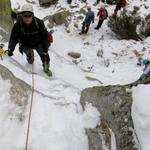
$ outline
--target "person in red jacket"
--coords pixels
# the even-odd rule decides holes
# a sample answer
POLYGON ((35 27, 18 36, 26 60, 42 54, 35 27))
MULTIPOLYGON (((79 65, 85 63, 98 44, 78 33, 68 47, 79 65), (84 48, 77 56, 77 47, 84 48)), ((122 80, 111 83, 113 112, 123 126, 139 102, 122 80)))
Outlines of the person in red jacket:
POLYGON ((101 6, 97 14, 97 16, 99 19, 97 26, 94 28, 97 30, 100 28, 103 23, 104 20, 108 17, 108 13, 107 10, 106 10, 104 5, 101 5, 101 6))
POLYGON ((116 7, 114 11, 114 15, 117 16, 118 9, 119 11, 122 7, 123 9, 123 13, 125 13, 126 0, 117 0, 116 3, 116 7))

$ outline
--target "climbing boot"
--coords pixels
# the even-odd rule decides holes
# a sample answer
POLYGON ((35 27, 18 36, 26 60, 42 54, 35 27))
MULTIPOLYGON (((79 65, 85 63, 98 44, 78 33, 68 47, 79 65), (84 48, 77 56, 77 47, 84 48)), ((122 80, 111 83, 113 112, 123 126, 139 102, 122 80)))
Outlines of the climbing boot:
POLYGON ((29 64, 33 64, 34 60, 34 52, 33 51, 29 54, 28 54, 26 58, 29 64))
POLYGON ((44 63, 43 66, 43 70, 48 76, 52 76, 52 72, 49 68, 49 64, 44 63))
POLYGON ((80 32, 79 35, 85 34, 84 33, 84 32, 80 32))
POLYGON ((29 64, 33 64, 34 60, 33 58, 29 57, 27 57, 27 60, 29 64))

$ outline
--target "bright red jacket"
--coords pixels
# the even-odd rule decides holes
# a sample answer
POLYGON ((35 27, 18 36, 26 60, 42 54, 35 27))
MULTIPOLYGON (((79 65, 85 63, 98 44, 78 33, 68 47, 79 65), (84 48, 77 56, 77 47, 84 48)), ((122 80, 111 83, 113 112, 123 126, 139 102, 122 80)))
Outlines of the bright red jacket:
POLYGON ((121 6, 124 7, 126 6, 126 0, 121 0, 121 6))
POLYGON ((107 18, 108 14, 107 10, 105 9, 100 8, 97 14, 97 17, 99 17, 99 20, 103 20, 107 18))

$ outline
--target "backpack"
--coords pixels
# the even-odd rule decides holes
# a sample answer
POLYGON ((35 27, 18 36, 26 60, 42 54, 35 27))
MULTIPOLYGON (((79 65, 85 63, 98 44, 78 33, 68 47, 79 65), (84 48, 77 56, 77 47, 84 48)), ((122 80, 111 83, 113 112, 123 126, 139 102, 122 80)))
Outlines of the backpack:
POLYGON ((125 7, 126 5, 126 0, 122 0, 121 3, 121 7, 125 7))
POLYGON ((48 34, 48 41, 50 44, 53 43, 53 37, 51 33, 49 31, 48 34))
POLYGON ((108 15, 108 13, 106 9, 100 9, 97 15, 98 16, 104 18, 102 19, 107 19, 108 15))
POLYGON ((12 10, 11 13, 11 17, 14 24, 16 24, 14 23, 18 21, 16 20, 18 20, 22 17, 22 13, 20 12, 19 12, 12 10))
POLYGON ((107 19, 108 15, 108 13, 106 9, 104 9, 103 12, 104 19, 107 19))

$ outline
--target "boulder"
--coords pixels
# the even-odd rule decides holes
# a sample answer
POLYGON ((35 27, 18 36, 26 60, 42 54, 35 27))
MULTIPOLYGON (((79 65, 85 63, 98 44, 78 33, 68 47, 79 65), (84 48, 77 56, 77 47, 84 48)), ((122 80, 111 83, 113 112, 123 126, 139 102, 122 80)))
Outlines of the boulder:
POLYGON ((19 79, 18 79, 5 67, 1 65, 0 66, 0 76, 1 76, 3 80, 9 80, 12 86, 11 87, 9 91, 8 91, 10 95, 10 98, 11 102, 18 106, 18 109, 20 109, 20 113, 15 114, 16 112, 12 112, 10 113, 14 113, 18 119, 19 121, 23 121, 25 118, 25 113, 26 107, 28 103, 30 93, 31 89, 31 87, 27 84, 19 79))
POLYGON ((41 6, 45 6, 43 7, 48 6, 49 6, 49 5, 57 3, 58 0, 39 0, 40 7, 41 6))
POLYGON ((53 24, 60 25, 65 24, 67 27, 69 24, 67 20, 67 17, 71 16, 71 13, 68 11, 62 11, 58 13, 55 13, 57 14, 47 16, 43 18, 43 22, 44 21, 48 20, 49 21, 49 25, 50 23, 53 27, 55 25, 53 24))
POLYGON ((83 107, 84 107, 86 102, 90 103, 95 107, 97 108, 101 115, 101 125, 96 128, 97 129, 88 130, 89 144, 89 150, 104 150, 104 149, 101 145, 101 144, 104 139, 106 147, 110 150, 111 150, 111 134, 110 129, 112 130, 115 136, 116 140, 116 142, 117 150, 136 150, 136 148, 133 133, 134 135, 134 130, 133 123, 131 115, 132 95, 132 93, 127 91, 125 88, 129 86, 123 86, 118 85, 114 86, 98 87, 88 88, 82 91, 80 100, 83 107))
POLYGON ((81 57, 81 54, 76 52, 68 52, 68 55, 76 59, 81 57))
POLYGON ((68 11, 64 11, 57 13, 53 15, 53 21, 58 25, 59 25, 63 24, 67 22, 67 17, 71 15, 72 14, 68 11))
POLYGON ((13 26, 13 23, 11 19, 11 4, 10 0, 4 0, 0 2, 0 26, 1 28, 2 26, 3 30, 0 28, 0 35, 2 35, 4 39, 9 40, 9 38, 12 26, 13 26))

